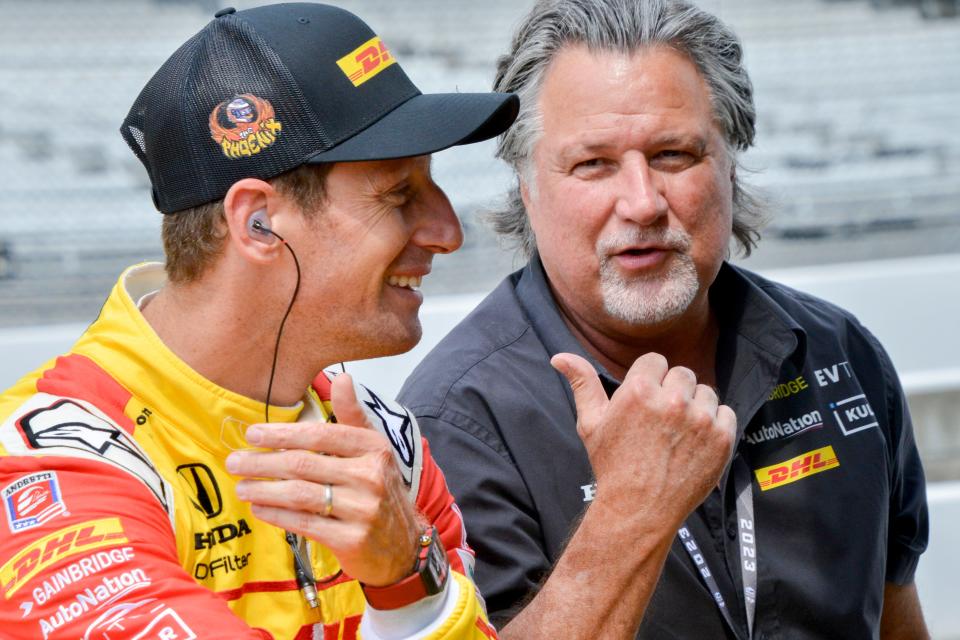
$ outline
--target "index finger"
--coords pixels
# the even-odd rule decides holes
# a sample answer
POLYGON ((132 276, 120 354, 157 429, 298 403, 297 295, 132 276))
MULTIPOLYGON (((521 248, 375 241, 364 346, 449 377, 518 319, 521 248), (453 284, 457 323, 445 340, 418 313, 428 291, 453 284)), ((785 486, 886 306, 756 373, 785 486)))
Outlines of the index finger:
POLYGON ((336 423, 305 422, 252 424, 246 432, 248 442, 258 447, 274 449, 299 449, 343 457, 356 457, 364 454, 369 450, 372 443, 358 433, 355 426, 336 423))
POLYGON ((629 369, 624 377, 623 385, 627 385, 629 381, 635 383, 639 381, 654 387, 660 387, 669 370, 668 362, 664 356, 655 352, 648 352, 636 359, 629 369))

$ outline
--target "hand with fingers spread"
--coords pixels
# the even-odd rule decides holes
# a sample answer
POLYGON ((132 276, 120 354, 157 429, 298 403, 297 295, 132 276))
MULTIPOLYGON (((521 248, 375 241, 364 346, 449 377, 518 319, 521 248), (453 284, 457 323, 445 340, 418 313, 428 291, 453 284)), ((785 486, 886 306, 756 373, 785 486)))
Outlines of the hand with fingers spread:
POLYGON ((634 362, 617 391, 608 399, 595 370, 584 358, 571 354, 557 354, 551 362, 567 379, 573 390, 578 417, 577 430, 587 450, 597 483, 596 501, 623 507, 626 515, 676 528, 716 485, 729 458, 736 429, 736 417, 729 407, 720 404, 713 388, 697 383, 694 373, 685 367, 669 368, 665 357, 655 353, 645 354, 634 362))
POLYGON ((234 452, 227 461, 229 471, 245 478, 237 484, 237 496, 252 503, 253 513, 260 519, 323 544, 334 552, 345 573, 368 585, 379 586, 394 583, 406 577, 413 567, 416 540, 423 527, 409 499, 388 440, 372 428, 358 402, 350 375, 342 373, 332 381, 331 398, 338 423, 297 422, 252 425, 246 432, 251 445, 272 450, 234 452))

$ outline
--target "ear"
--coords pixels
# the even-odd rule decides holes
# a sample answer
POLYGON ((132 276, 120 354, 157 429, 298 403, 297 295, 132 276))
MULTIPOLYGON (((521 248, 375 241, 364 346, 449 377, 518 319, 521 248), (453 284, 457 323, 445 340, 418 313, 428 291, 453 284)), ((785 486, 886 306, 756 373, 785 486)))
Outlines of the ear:
POLYGON ((519 187, 521 199, 525 209, 529 213, 531 206, 531 197, 529 188, 526 180, 524 177, 518 176, 519 187))
MULTIPOLYGON (((250 226, 254 215, 265 216, 268 221, 281 204, 280 199, 274 188, 267 182, 254 178, 245 178, 233 184, 224 197, 224 215, 228 231, 228 243, 236 253, 249 261, 266 265, 282 256, 282 244, 277 241, 270 241, 271 236, 251 232, 250 226)), ((266 226, 273 228, 268 222, 266 226)))

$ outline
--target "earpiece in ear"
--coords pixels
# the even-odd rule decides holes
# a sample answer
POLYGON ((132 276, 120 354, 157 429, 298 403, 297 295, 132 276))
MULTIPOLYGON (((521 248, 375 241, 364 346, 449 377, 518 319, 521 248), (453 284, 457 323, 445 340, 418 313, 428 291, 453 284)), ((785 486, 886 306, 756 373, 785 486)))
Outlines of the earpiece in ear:
POLYGON ((252 214, 249 218, 247 224, 248 232, 251 238, 265 243, 270 244, 274 242, 274 236, 270 228, 269 221, 269 217, 267 216, 266 209, 260 209, 252 214))

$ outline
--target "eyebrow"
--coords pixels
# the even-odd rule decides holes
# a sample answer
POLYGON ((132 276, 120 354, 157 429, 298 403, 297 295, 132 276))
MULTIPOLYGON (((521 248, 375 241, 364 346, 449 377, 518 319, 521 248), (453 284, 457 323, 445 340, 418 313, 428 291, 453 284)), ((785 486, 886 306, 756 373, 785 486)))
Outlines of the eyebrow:
POLYGON ((656 146, 667 147, 693 147, 698 153, 702 153, 706 151, 708 144, 708 139, 704 136, 695 133, 687 135, 668 135, 656 141, 656 146))
POLYGON ((698 134, 678 135, 670 134, 656 140, 657 146, 693 146, 702 149, 706 147, 708 141, 704 137, 698 134))
MULTIPOLYGON (((371 182, 374 190, 380 193, 388 193, 410 189, 413 186, 411 180, 412 175, 416 173, 417 169, 403 171, 392 171, 385 174, 381 174, 371 182)), ((426 176, 432 179, 432 154, 421 161, 418 158, 418 164, 424 163, 423 170, 426 176)))
MULTIPOLYGON (((691 146, 701 153, 706 150, 708 142, 706 138, 697 133, 685 135, 681 134, 666 134, 661 137, 654 136, 648 142, 648 146, 663 147, 679 146, 684 147, 691 146)), ((564 158, 584 154, 602 153, 618 148, 620 144, 619 140, 584 143, 575 142, 560 153, 564 158)))

